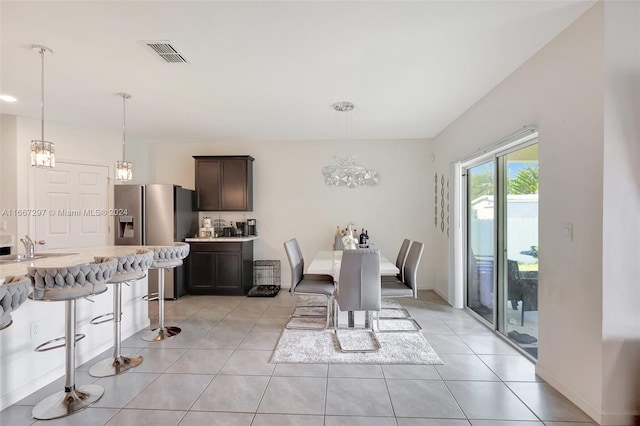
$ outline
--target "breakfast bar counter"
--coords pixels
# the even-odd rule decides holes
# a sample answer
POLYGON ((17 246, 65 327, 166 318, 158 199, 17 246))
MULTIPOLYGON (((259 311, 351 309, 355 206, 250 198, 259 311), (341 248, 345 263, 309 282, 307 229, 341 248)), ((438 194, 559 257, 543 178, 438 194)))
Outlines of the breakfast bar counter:
MULTIPOLYGON (((35 348, 42 343, 65 334, 64 321, 58 320, 64 317, 64 303, 37 302, 27 299, 21 306, 11 313, 13 324, 0 332, 0 359, 2 360, 0 380, 0 410, 11 405, 63 375, 65 371, 64 360, 60 349, 48 352, 34 352, 35 348)), ((26 275, 28 266, 49 267, 63 267, 93 262, 95 256, 125 256, 150 246, 100 246, 96 247, 76 247, 48 250, 35 254, 33 259, 0 260, 0 283, 8 276, 26 275)), ((108 322, 100 325, 91 325, 90 320, 99 315, 113 311, 112 300, 112 289, 100 295, 93 296, 88 300, 78 299, 76 313, 77 333, 86 334, 86 338, 77 343, 76 354, 76 366, 83 364, 111 347, 113 343, 112 323, 108 322)), ((122 339, 124 340, 150 325, 147 302, 141 298, 148 293, 147 277, 122 288, 122 339)))
POLYGON ((140 249, 150 248, 148 246, 100 246, 96 247, 83 247, 59 249, 53 249, 35 253, 34 259, 21 259, 18 261, 0 261, 0 280, 9 275, 26 275, 28 266, 49 267, 63 267, 93 262, 95 256, 123 256, 134 253, 140 249))

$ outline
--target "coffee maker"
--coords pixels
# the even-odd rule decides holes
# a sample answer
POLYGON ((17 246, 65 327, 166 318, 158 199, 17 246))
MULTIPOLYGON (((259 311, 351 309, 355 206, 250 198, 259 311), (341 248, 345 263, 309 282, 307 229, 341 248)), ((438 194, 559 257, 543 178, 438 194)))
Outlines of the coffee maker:
POLYGON ((246 223, 247 225, 247 234, 250 236, 257 236, 256 223, 256 219, 247 219, 246 223))
POLYGON ((238 231, 238 235, 241 236, 246 236, 248 235, 247 230, 246 222, 236 222, 236 226, 238 231))

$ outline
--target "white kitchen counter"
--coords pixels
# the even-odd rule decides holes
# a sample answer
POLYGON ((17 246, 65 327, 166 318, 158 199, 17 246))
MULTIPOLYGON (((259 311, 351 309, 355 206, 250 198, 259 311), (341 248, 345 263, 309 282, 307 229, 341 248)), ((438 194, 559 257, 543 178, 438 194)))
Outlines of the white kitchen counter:
POLYGON ((35 259, 30 261, 26 261, 6 263, 0 263, 0 278, 10 275, 26 275, 28 266, 45 267, 63 267, 86 263, 93 262, 95 256, 112 256, 117 257, 135 253, 139 249, 147 249, 150 247, 142 246, 101 246, 97 247, 82 247, 59 249, 43 250, 35 253, 36 257, 43 253, 56 253, 62 255, 35 259))
POLYGON ((244 237, 222 237, 200 238, 186 238, 185 241, 188 242, 246 242, 255 240, 259 237, 255 236, 248 236, 244 237))

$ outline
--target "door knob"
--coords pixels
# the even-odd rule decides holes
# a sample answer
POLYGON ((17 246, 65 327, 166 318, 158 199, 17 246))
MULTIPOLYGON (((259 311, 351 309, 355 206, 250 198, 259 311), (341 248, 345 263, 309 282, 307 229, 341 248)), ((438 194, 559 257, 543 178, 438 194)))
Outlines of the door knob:
POLYGON ((38 240, 37 243, 39 245, 45 245, 46 243, 46 241, 44 240, 38 240))

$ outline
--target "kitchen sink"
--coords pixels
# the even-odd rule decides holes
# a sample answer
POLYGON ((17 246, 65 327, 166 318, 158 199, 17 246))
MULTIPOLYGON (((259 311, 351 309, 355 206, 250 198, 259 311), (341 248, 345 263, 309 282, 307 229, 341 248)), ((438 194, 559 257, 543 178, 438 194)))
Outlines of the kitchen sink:
POLYGON ((6 255, 0 256, 0 264, 28 262, 40 259, 51 257, 56 257, 74 255, 78 253, 37 253, 32 257, 28 257, 24 254, 6 255))

